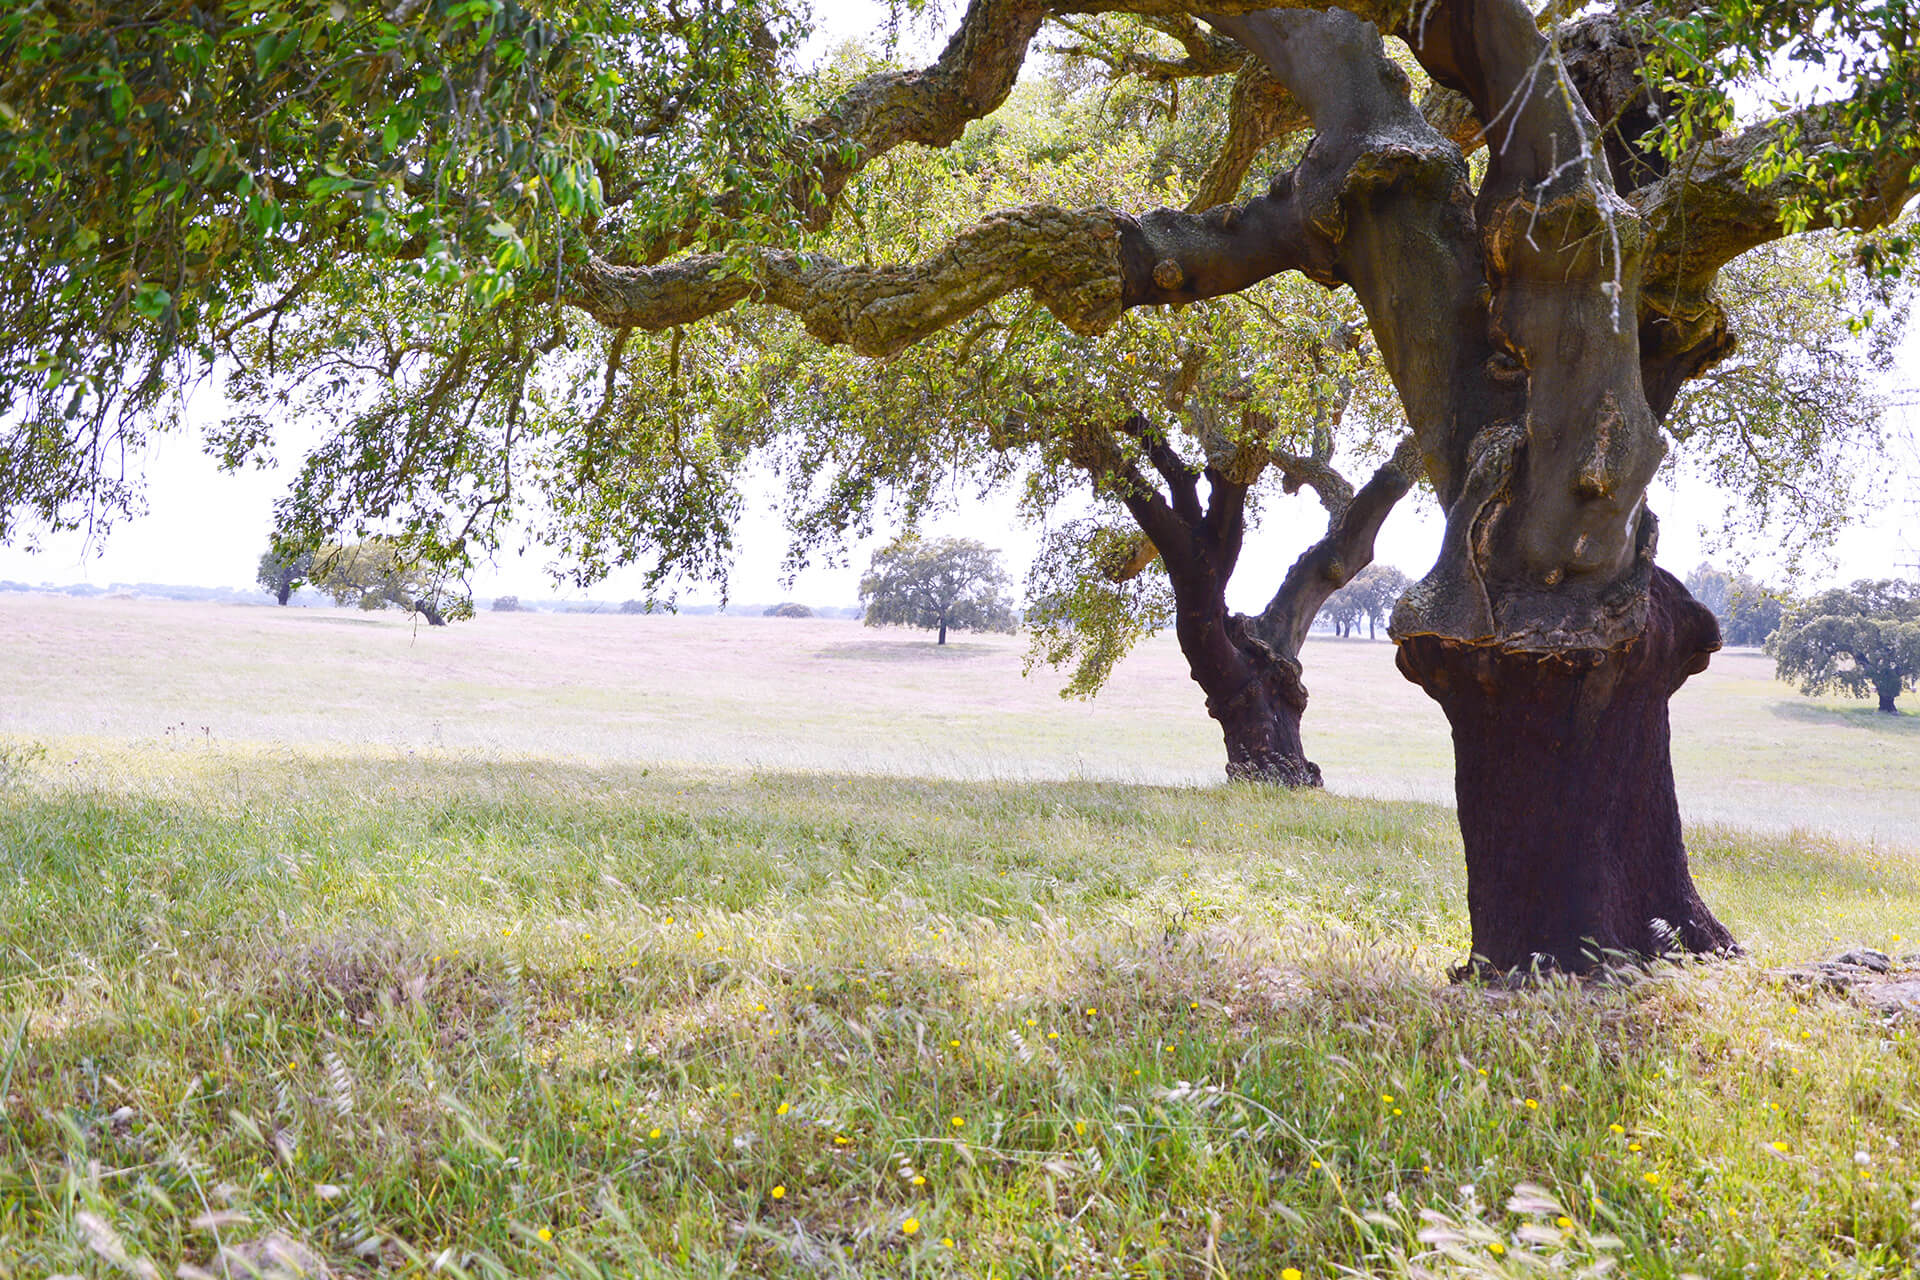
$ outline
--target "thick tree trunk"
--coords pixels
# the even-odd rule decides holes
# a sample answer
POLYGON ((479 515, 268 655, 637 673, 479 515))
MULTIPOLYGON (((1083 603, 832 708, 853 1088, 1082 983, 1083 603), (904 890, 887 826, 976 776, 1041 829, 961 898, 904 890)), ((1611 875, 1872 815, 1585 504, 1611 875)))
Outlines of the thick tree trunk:
POLYGON ((1878 688, 1878 710, 1884 713, 1897 715, 1896 700, 1898 690, 1896 686, 1892 691, 1886 688, 1878 688))
POLYGON ((421 599, 416 599, 407 604, 408 609, 419 613, 426 618, 431 627, 445 627, 447 623, 444 615, 436 605, 429 601, 421 599))
POLYGON ((947 642, 947 633, 948 629, 946 620, 943 618, 939 621, 938 632, 937 645, 945 645, 947 642))
POLYGON ((1670 574, 1654 570, 1647 626, 1641 635, 1607 651, 1522 651, 1422 634, 1400 639, 1399 668, 1441 704, 1454 730, 1458 813, 1466 852, 1473 966, 1502 971, 1536 967, 1583 973, 1616 958, 1729 951, 1733 938, 1702 902, 1688 872, 1671 766, 1667 700, 1689 675, 1704 669, 1719 641, 1716 621, 1670 574))
POLYGON ((283 607, 288 606, 292 594, 291 575, 283 575, 277 588, 276 595, 278 604, 283 607))
POLYGON ((1192 679, 1204 690, 1208 713, 1220 724, 1228 758, 1226 768, 1229 778, 1273 783, 1290 787, 1318 787, 1324 784, 1319 767, 1305 758, 1300 728, 1307 700, 1299 662, 1275 653, 1247 631, 1247 619, 1229 612, 1222 601, 1206 617, 1187 618, 1185 609, 1178 630, 1192 679))

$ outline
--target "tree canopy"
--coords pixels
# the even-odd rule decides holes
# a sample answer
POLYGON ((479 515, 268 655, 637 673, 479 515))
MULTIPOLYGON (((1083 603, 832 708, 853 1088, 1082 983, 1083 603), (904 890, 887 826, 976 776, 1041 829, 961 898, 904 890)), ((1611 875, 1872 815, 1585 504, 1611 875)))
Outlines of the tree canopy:
POLYGON ((1803 694, 1838 692, 1857 697, 1877 697, 1879 711, 1895 715, 1897 694, 1920 686, 1920 588, 1903 580, 1858 580, 1849 587, 1822 592, 1791 612, 1766 647, 1776 660, 1779 679, 1798 681, 1803 694))
POLYGON ((326 544, 311 554, 310 580, 340 605, 355 605, 368 611, 394 607, 423 617, 435 627, 472 615, 471 599, 463 596, 450 598, 443 572, 409 561, 395 544, 386 539, 376 538, 353 544, 326 544))
POLYGON ((1363 620, 1372 639, 1378 627, 1387 621, 1401 595, 1412 582, 1406 574, 1391 565, 1374 564, 1363 570, 1326 601, 1324 612, 1344 634, 1348 634, 1363 620))
POLYGON ((261 554, 256 571, 256 581, 261 588, 274 596, 279 605, 286 606, 294 592, 306 582, 312 571, 314 557, 311 550, 293 546, 277 544, 261 554))
MULTIPOLYGON (((138 500, 118 466, 172 389, 219 364, 237 409, 210 442, 229 465, 270 457, 289 420, 337 423, 279 509, 280 533, 300 545, 379 536, 403 562, 455 566, 496 544, 530 504, 545 540, 581 576, 640 559, 657 575, 715 573, 726 563, 743 467, 797 446, 800 472, 825 480, 830 528, 863 492, 858 466, 807 472, 808 428, 781 415, 798 368, 765 353, 833 345, 915 374, 905 403, 939 406, 973 382, 981 411, 925 416, 979 439, 993 431, 1084 475, 1115 473, 1162 559, 1203 530, 1190 561, 1210 584, 1238 557, 1248 443, 1306 427, 1259 404, 1261 362, 1235 332, 1193 339, 1212 350, 1189 387, 1180 333, 1242 310, 1287 334, 1289 321, 1261 303, 1273 288, 1363 315, 1414 464, 1447 516, 1433 567, 1401 597, 1392 621, 1400 669, 1443 705, 1452 725, 1475 948, 1481 964, 1590 966, 1606 953, 1714 950, 1731 942, 1687 874, 1666 743, 1666 698, 1718 645, 1718 626, 1656 563, 1647 488, 1675 441, 1752 459, 1767 495, 1855 425, 1807 435, 1806 394, 1821 360, 1762 359, 1743 374, 1781 413, 1749 419, 1683 399, 1689 383, 1742 371, 1735 325, 1741 259, 1813 229, 1843 230, 1868 289, 1902 269, 1912 252, 1903 215, 1920 180, 1920 57, 1905 1, 1811 6, 1775 2, 1632 5, 1580 14, 1513 0, 969 0, 942 55, 919 69, 852 54, 809 70, 792 56, 804 25, 779 1, 259 0, 12 8, 0 19, 0 481, 9 537, 23 516, 56 526, 109 519, 138 500), (1030 60, 1065 67, 1058 104, 1100 101, 1102 145, 1022 170, 993 155, 994 121, 1030 60), (1158 369, 1133 381, 1112 333, 1160 328, 1158 369)), ((1783 511, 1818 530, 1846 498, 1813 485, 1783 511)), ((1265 345, 1285 358, 1311 351, 1291 335, 1265 345)), ((1350 576, 1330 552, 1304 571, 1350 576)))
POLYGON ((937 644, 946 645, 949 630, 1013 632, 1017 618, 1002 591, 1008 581, 996 552, 977 540, 954 538, 927 539, 910 534, 874 552, 870 571, 861 579, 860 590, 866 626, 898 625, 937 631, 937 644))

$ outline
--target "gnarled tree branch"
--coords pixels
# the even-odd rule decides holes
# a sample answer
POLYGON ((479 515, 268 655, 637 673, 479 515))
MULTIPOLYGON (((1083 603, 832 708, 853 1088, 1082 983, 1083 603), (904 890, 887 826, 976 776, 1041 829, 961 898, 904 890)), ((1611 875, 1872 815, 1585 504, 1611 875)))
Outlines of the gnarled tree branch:
POLYGON ((1422 464, 1417 440, 1409 435, 1357 492, 1337 472, 1313 485, 1330 511, 1326 534, 1295 561, 1276 592, 1251 629, 1277 653, 1296 657, 1312 623, 1329 596, 1373 562, 1377 534, 1391 510, 1416 482, 1422 464), (1336 505, 1327 498, 1343 489, 1349 497, 1336 505))

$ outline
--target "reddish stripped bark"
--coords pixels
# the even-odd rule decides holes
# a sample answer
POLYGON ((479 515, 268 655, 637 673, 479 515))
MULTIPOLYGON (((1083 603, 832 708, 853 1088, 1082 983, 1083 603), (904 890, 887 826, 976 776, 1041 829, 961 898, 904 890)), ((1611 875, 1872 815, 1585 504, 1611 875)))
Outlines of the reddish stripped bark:
POLYGON ((1451 723, 1456 755, 1456 792, 1467 865, 1473 966, 1499 971, 1545 968, 1583 971, 1617 958, 1730 950, 1734 938, 1701 901, 1687 866, 1671 764, 1668 699, 1719 645, 1717 622, 1670 574, 1653 572, 1647 624, 1640 634, 1609 649, 1535 653, 1423 634, 1400 641, 1399 668, 1439 702, 1451 723))

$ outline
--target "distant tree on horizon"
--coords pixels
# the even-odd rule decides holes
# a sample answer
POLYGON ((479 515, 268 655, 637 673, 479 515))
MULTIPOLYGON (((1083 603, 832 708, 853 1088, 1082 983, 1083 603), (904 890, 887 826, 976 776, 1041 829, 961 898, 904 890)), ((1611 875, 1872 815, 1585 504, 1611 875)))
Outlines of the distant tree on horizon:
POLYGON ((1698 601, 1714 613, 1720 624, 1725 645, 1762 647, 1779 628, 1787 609, 1784 592, 1761 583, 1743 573, 1729 573, 1703 561, 1687 578, 1685 584, 1698 601))
POLYGON ((1827 590, 1793 611, 1768 643, 1767 652, 1776 659, 1776 674, 1780 680, 1798 680, 1802 694, 1839 692, 1856 697, 1878 696, 1878 711, 1897 715, 1897 694, 1920 686, 1920 585, 1896 579, 1860 580, 1847 587, 1827 590))
POLYGON ((528 611, 523 609, 517 595, 512 594, 495 597, 491 605, 491 611, 496 612, 515 612, 528 611))
POLYGON ((859 588, 867 626, 898 625, 938 631, 937 645, 946 645, 948 630, 1014 632, 1018 620, 1003 591, 1009 581, 999 562, 999 553, 976 540, 952 538, 928 540, 908 534, 876 552, 859 588))
POLYGON ((1351 635, 1361 621, 1366 623, 1370 639, 1376 639, 1379 628, 1389 623, 1396 603, 1413 581, 1406 573, 1391 565, 1375 563, 1366 567, 1326 600, 1321 615, 1333 623, 1338 635, 1351 635))
POLYGON ((449 602, 443 573, 435 569, 407 561, 393 542, 382 538, 371 538, 356 544, 325 544, 314 555, 310 581, 340 605, 358 604, 361 609, 376 610, 392 606, 423 616, 432 627, 446 626, 450 620, 471 615, 470 601, 449 602))
POLYGON ((763 609, 763 616, 768 617, 795 618, 812 618, 816 612, 808 606, 794 602, 785 602, 763 609))
POLYGON ((287 606, 294 591, 306 583, 311 573, 314 557, 311 550, 277 543, 261 554, 255 578, 260 587, 275 598, 280 607, 287 606))

